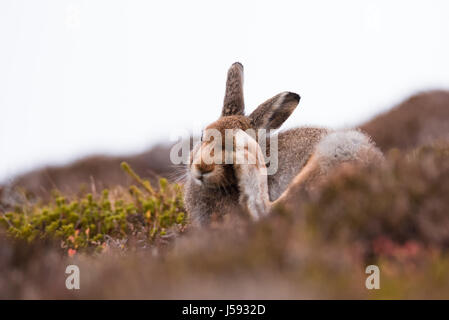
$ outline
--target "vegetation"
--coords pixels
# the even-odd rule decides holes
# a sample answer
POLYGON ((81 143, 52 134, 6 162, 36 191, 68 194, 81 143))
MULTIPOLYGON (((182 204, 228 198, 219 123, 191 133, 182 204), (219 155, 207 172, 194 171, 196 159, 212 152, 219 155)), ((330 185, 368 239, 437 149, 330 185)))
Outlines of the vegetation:
POLYGON ((445 140, 449 139, 449 91, 437 90, 432 90, 419 93, 412 96, 386 112, 375 117, 360 126, 362 130, 370 135, 376 143, 383 151, 387 151, 392 148, 398 148, 402 150, 409 150, 432 142, 436 140, 445 140))
POLYGON ((16 238, 23 239, 29 242, 39 239, 48 238, 61 240, 61 247, 67 249, 72 256, 77 250, 100 251, 113 241, 117 243, 126 243, 120 240, 135 239, 143 246, 151 245, 166 238, 168 234, 182 231, 186 225, 187 219, 182 200, 181 186, 168 184, 165 178, 161 178, 159 188, 155 191, 148 180, 143 180, 131 169, 127 163, 122 163, 122 169, 135 179, 139 186, 131 185, 127 191, 117 187, 112 193, 106 188, 99 194, 89 193, 76 199, 68 199, 55 190, 53 194, 53 200, 49 205, 33 204, 27 203, 21 206, 15 206, 14 210, 5 213, 0 216, 0 224, 7 228, 8 233, 16 238))
POLYGON ((298 198, 293 211, 281 210, 257 223, 252 223, 239 216, 228 216, 207 228, 197 229, 190 225, 182 204, 181 188, 162 179, 157 189, 138 176, 125 163, 122 168, 138 183, 126 190, 119 187, 106 191, 68 198, 55 193, 55 200, 49 204, 23 203, 2 213, 1 223, 6 234, 0 233, 0 271, 0 298, 285 298, 447 298, 449 291, 449 201, 449 142, 422 146, 409 152, 393 150, 386 155, 386 164, 369 168, 346 167, 329 177, 321 186, 298 198), (81 290, 69 291, 65 289, 65 266, 76 263, 81 269, 81 290), (365 285, 365 267, 370 264, 378 265, 381 271, 380 290, 366 290, 365 285))
POLYGON ((369 168, 362 170, 351 167, 334 174, 316 193, 310 195, 307 202, 301 204, 309 226, 318 232, 327 240, 355 243, 365 248, 370 256, 380 253, 388 241, 390 247, 396 244, 401 245, 424 246, 444 249, 449 248, 449 203, 446 198, 449 193, 449 143, 437 143, 432 145, 420 147, 405 155, 395 150, 389 153, 386 164, 381 168, 369 168))

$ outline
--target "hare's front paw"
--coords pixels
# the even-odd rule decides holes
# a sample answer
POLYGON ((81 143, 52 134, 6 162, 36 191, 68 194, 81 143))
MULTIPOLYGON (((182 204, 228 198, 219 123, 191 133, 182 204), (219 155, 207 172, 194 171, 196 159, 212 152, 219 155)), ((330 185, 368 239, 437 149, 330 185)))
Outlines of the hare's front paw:
POLYGON ((238 182, 239 190, 240 194, 239 199, 240 204, 250 215, 253 220, 258 220, 269 213, 270 205, 268 190, 267 171, 261 149, 257 142, 241 131, 235 134, 236 140, 236 154, 235 158, 236 162, 234 166, 238 182))
POLYGON ((243 193, 241 193, 239 201, 242 207, 250 216, 252 220, 257 221, 261 218, 267 215, 270 209, 270 202, 264 201, 262 195, 243 193))

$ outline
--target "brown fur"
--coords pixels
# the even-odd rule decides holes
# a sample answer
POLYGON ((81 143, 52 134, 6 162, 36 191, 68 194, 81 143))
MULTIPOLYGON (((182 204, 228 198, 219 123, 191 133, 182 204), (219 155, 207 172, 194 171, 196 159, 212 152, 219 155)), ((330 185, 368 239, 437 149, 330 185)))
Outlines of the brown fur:
MULTIPOLYGON (((289 92, 282 93, 268 100, 262 104, 249 116, 244 116, 243 83, 243 66, 239 63, 235 63, 229 68, 226 86, 226 92, 221 117, 216 121, 207 126, 203 133, 202 142, 193 149, 188 167, 189 176, 185 185, 185 201, 187 209, 195 221, 202 222, 208 222, 211 216, 241 209, 239 202, 240 193, 233 165, 217 164, 209 165, 203 160, 203 156, 216 156, 212 151, 215 143, 211 137, 211 129, 217 129, 221 134, 223 147, 225 143, 225 129, 238 129, 242 130, 263 128, 267 129, 279 127, 288 117, 292 113, 299 102, 299 95, 289 92)), ((292 175, 298 173, 303 162, 299 161, 289 168, 283 168, 280 172, 284 174, 288 171, 292 175)), ((277 187, 286 188, 288 181, 279 177, 275 179, 277 187)), ((287 135, 295 135, 295 131, 291 131, 287 135)), ((302 149, 301 145, 293 149, 302 149)), ((297 152, 302 155, 309 152, 297 152)), ((287 159, 292 158, 285 155, 287 159)))
MULTIPOLYGON (((187 209, 195 221, 202 223, 210 221, 210 217, 217 214, 221 215, 233 211, 250 212, 252 217, 256 219, 265 213, 266 204, 276 200, 286 190, 290 183, 301 184, 310 182, 313 177, 323 172, 317 172, 318 165, 313 166, 314 161, 309 161, 309 166, 304 167, 315 151, 315 147, 332 131, 320 128, 297 128, 282 132, 278 136, 278 158, 272 161, 278 162, 269 164, 277 167, 277 171, 271 175, 260 177, 266 171, 265 164, 256 163, 255 166, 247 165, 207 164, 203 157, 217 156, 214 152, 215 141, 212 129, 216 129, 221 135, 221 148, 225 143, 225 129, 231 129, 245 131, 249 129, 276 129, 283 123, 294 110, 299 102, 299 95, 289 92, 284 92, 266 101, 248 116, 243 116, 243 69, 240 64, 233 64, 229 70, 224 104, 221 118, 206 127, 203 133, 202 142, 193 149, 189 169, 189 174, 185 187, 185 201, 187 209)), ((334 145, 339 150, 348 146, 334 145)), ((298 188, 291 188, 291 197, 298 188)), ((220 148, 220 154, 228 152, 220 148)), ((241 152, 249 152, 246 148, 241 152)), ((270 150, 269 142, 266 147, 270 150)))
POLYGON ((222 117, 233 115, 243 115, 244 111, 243 81, 243 64, 237 62, 232 65, 228 71, 226 86, 226 92, 222 112, 222 117))
POLYGON ((215 129, 219 131, 222 135, 223 139, 225 136, 225 130, 228 129, 240 129, 244 131, 251 128, 255 128, 252 124, 250 119, 249 118, 242 115, 230 115, 232 116, 228 116, 222 117, 216 121, 207 126, 206 129, 215 129))
POLYGON ((298 94, 290 92, 283 92, 268 100, 257 108, 255 111, 253 111, 249 117, 253 123, 253 127, 259 128, 272 129, 277 129, 282 125, 295 109, 298 104, 300 100, 300 96, 298 94))
MULTIPOLYGON (((244 130, 251 129, 278 129, 294 110, 299 102, 299 95, 289 92, 284 92, 266 101, 247 117, 243 116, 243 94, 241 85, 243 81, 243 68, 238 64, 233 64, 229 70, 224 104, 221 118, 204 129, 202 142, 193 149, 192 153, 188 179, 185 190, 185 203, 190 214, 198 222, 207 223, 214 214, 224 214, 234 211, 247 212, 255 221, 269 213, 273 204, 288 205, 303 189, 314 185, 331 171, 348 162, 363 164, 382 161, 383 156, 366 135, 356 130, 346 130, 334 131, 318 128, 297 128, 278 134, 277 158, 270 155, 265 159, 258 140, 244 130), (211 161, 211 155, 217 157, 216 149, 222 155, 222 159, 231 152, 234 159, 244 160, 251 158, 256 162, 238 161, 230 165, 217 164, 211 165, 203 164, 203 158, 211 161), (226 129, 233 129, 233 150, 228 150, 229 144, 225 143, 226 129), (278 169, 271 175, 267 175, 268 171, 266 165, 267 160, 274 161, 269 164, 278 169), (221 144, 215 141, 217 132, 211 129, 216 129, 221 135, 221 144), (261 163, 258 159, 264 159, 261 163)), ((274 146, 272 142, 266 146, 268 151, 274 146)))
POLYGON ((306 164, 313 153, 315 146, 329 131, 323 128, 303 127, 292 129, 279 133, 278 138, 278 161, 277 165, 278 169, 275 175, 268 175, 269 194, 271 202, 275 200, 284 192, 291 181, 301 170, 306 164))

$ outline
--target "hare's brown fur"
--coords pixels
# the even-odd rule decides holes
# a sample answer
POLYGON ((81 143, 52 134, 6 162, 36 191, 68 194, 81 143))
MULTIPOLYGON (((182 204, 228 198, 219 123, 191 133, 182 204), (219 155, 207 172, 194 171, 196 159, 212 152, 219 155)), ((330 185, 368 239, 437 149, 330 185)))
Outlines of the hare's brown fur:
MULTIPOLYGON (((245 131, 249 129, 278 129, 299 104, 300 96, 291 92, 284 92, 266 101, 248 116, 244 116, 243 81, 243 65, 236 63, 229 69, 222 115, 218 120, 207 126, 203 133, 206 138, 196 146, 191 153, 188 178, 185 187, 185 201, 187 209, 195 221, 202 223, 208 222, 212 216, 235 212, 246 212, 256 220, 270 211, 273 204, 283 202, 296 195, 298 190, 322 177, 342 163, 347 162, 354 162, 363 164, 381 161, 382 155, 366 135, 356 130, 333 131, 328 129, 307 127, 291 129, 278 134, 277 158, 270 158, 271 164, 278 170, 268 176, 264 156, 269 154, 271 149, 268 143, 264 154, 259 144, 245 131), (255 148, 238 148, 233 151, 234 158, 250 157, 263 160, 250 164, 237 163, 229 164, 220 163, 208 164, 202 158, 214 153, 213 146, 217 146, 215 139, 211 139, 213 129, 218 131, 224 139, 226 129, 232 129, 234 142, 248 140, 248 145, 255 148)), ((224 147, 219 151, 228 152, 224 147)))

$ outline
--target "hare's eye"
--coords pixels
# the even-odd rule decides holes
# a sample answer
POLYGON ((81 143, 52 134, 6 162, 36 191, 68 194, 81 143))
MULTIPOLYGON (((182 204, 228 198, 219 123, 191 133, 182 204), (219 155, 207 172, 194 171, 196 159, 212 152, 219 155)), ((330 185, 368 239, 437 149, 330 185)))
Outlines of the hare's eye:
POLYGON ((201 137, 200 141, 203 142, 203 132, 201 133, 201 137))

